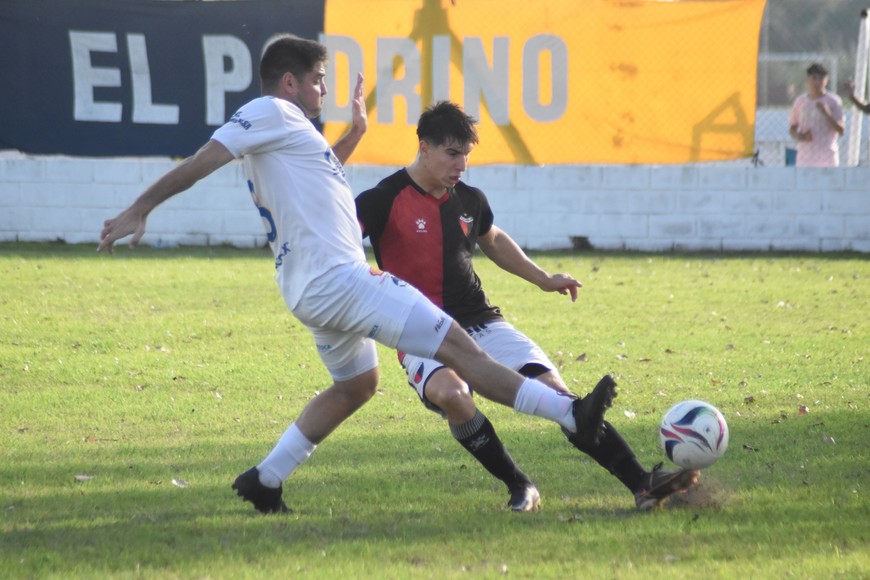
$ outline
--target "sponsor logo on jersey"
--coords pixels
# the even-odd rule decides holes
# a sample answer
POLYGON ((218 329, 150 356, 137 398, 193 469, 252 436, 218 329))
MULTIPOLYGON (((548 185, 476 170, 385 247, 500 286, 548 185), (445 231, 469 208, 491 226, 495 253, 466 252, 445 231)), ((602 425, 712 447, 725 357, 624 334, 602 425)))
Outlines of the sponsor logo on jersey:
POLYGON ((367 336, 369 337, 367 338, 374 338, 379 332, 381 327, 377 324, 375 324, 371 329, 367 336))
POLYGON ((486 324, 477 324, 479 325, 474 325, 465 329, 468 335, 477 340, 484 336, 489 334, 493 331, 488 328, 486 324))
POLYGON ((422 218, 418 218, 416 221, 416 229, 418 233, 427 233, 427 225, 426 220, 422 218))
POLYGON ((330 165, 333 175, 340 178, 346 182, 346 175, 343 167, 337 157, 334 153, 331 148, 327 148, 327 149, 324 153, 324 157, 327 163, 330 165))
POLYGON ((321 352, 327 352, 331 350, 332 346, 333 345, 327 344, 317 344, 316 346, 318 351, 321 352))
POLYGON ((474 218, 466 214, 459 217, 460 226, 462 230, 464 235, 467 237, 472 226, 474 221, 474 218))
POLYGON ((231 123, 235 123, 242 127, 245 131, 252 127, 251 123, 241 117, 241 111, 238 111, 232 115, 228 122, 231 123))
POLYGON ((435 332, 437 333, 441 329, 444 324, 446 320, 446 318, 442 316, 438 320, 434 327, 435 332))
POLYGON ((278 269, 283 265, 284 259, 292 250, 289 247, 289 243, 285 242, 281 247, 279 252, 277 256, 276 255, 275 268, 278 269))

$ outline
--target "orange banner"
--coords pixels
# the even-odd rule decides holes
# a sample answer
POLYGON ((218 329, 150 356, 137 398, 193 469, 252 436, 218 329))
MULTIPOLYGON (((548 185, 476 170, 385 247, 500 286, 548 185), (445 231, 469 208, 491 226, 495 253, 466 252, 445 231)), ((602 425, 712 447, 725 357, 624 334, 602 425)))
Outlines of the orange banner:
POLYGON ((330 49, 327 103, 322 117, 326 136, 332 142, 345 132, 350 115, 349 94, 357 71, 365 73, 369 131, 350 161, 357 163, 399 165, 410 163, 417 146, 415 127, 421 110, 436 100, 451 99, 479 120, 480 143, 472 155, 474 164, 675 163, 734 159, 753 155, 754 145, 757 51, 765 0, 544 0, 540 1, 488 0, 399 0, 326 0, 325 29, 321 39, 330 49))

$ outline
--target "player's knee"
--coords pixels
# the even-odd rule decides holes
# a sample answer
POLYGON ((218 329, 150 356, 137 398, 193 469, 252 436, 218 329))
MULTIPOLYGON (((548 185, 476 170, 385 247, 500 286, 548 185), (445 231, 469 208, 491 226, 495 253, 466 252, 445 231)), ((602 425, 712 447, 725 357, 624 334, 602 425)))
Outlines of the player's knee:
POLYGON ((474 403, 470 392, 465 384, 457 380, 446 383, 442 383, 436 388, 431 388, 427 389, 427 399, 442 410, 449 416, 453 416, 459 414, 465 414, 474 409, 474 403))
POLYGON ((360 382, 357 392, 358 396, 365 401, 369 400, 375 395, 378 384, 378 380, 377 376, 366 375, 360 382))
POLYGON ((335 386, 344 398, 353 406, 358 407, 364 404, 372 398, 376 392, 379 377, 377 371, 370 371, 348 380, 335 382, 335 386))

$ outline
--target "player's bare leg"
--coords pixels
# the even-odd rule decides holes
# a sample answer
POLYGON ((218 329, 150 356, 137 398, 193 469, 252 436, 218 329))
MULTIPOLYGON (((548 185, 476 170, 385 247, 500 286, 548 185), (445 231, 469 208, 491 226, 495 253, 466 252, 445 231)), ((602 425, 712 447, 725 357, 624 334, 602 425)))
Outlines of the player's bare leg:
POLYGON ((319 444, 336 428, 375 395, 379 379, 379 369, 375 368, 362 374, 345 381, 335 381, 333 385, 313 398, 305 407, 296 422, 300 429, 307 438, 315 444, 319 444))
POLYGON ((245 501, 250 501, 259 512, 266 513, 281 513, 290 511, 282 499, 282 484, 313 452, 317 445, 345 420, 372 398, 378 385, 379 369, 375 368, 351 379, 336 382, 309 402, 295 422, 287 429, 271 452, 259 465, 248 470, 236 479, 232 487, 245 501))
POLYGON ((518 373, 499 364, 486 354, 454 321, 434 358, 456 371, 477 392, 489 399, 528 414, 537 416, 555 421, 576 435, 579 440, 591 445, 597 442, 603 423, 604 414, 616 395, 614 381, 607 375, 586 398, 579 399, 557 392, 535 379, 527 379, 518 373))

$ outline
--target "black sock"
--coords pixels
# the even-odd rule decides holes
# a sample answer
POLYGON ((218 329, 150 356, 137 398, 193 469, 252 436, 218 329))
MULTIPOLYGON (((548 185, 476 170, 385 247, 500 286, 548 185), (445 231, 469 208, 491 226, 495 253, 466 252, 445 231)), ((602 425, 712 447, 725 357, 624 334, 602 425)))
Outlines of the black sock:
POLYGON ((456 440, 470 453, 494 476, 505 483, 510 490, 518 486, 530 483, 529 479, 517 465, 500 440, 488 419, 478 410, 473 418, 467 422, 459 425, 450 425, 451 432, 456 440))
POLYGON ((576 441, 572 434, 563 429, 569 440, 576 448, 585 453, 616 477, 632 492, 637 491, 642 484, 646 472, 637 460, 632 450, 613 425, 604 420, 604 430, 597 446, 585 446, 576 441))

